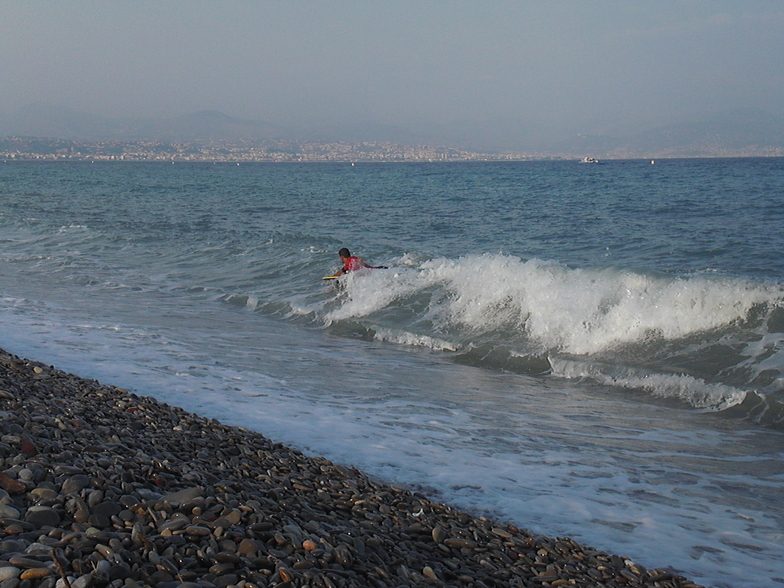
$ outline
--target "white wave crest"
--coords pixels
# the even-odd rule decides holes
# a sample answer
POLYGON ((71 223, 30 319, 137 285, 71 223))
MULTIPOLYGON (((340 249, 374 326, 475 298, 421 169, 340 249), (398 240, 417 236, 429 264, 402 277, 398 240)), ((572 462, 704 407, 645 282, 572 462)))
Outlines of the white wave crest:
POLYGON ((441 280, 447 290, 441 315, 443 321, 460 324, 472 331, 489 331, 512 325, 545 348, 579 355, 596 353, 624 344, 643 341, 653 336, 674 339, 717 328, 745 318, 755 305, 781 300, 784 295, 780 286, 751 283, 743 280, 702 276, 678 278, 648 275, 612 269, 572 269, 559 264, 500 255, 467 256, 458 260, 436 259, 421 265, 430 282, 441 280))
POLYGON ((423 287, 422 281, 415 270, 407 269, 398 270, 372 270, 353 272, 339 278, 344 291, 344 297, 342 305, 326 314, 325 318, 328 323, 334 321, 368 316, 385 308, 397 300, 415 293, 423 287))
POLYGON ((343 289, 336 306, 325 315, 325 322, 368 317, 381 312, 393 313, 401 331, 423 331, 411 328, 414 322, 428 323, 433 330, 426 335, 439 338, 444 336, 463 345, 482 342, 485 336, 525 345, 528 352, 592 355, 613 350, 620 346, 658 339, 675 340, 721 328, 746 319, 753 308, 760 305, 781 305, 784 295, 781 284, 756 283, 736 278, 700 275, 684 277, 644 274, 618 269, 578 269, 536 259, 526 260, 502 254, 484 254, 453 259, 441 258, 425 261, 416 268, 407 267, 350 274, 341 278, 343 289))
POLYGON ((389 342, 401 345, 424 347, 438 351, 457 351, 460 346, 445 340, 425 335, 390 329, 377 328, 375 333, 374 338, 379 341, 389 342))
POLYGON ((578 361, 550 358, 553 375, 571 379, 587 378, 598 383, 629 389, 642 390, 656 397, 677 399, 683 401, 696 408, 720 411, 742 403, 748 393, 728 385, 710 383, 688 375, 643 373, 623 369, 621 373, 609 374, 604 372, 601 367, 578 361))

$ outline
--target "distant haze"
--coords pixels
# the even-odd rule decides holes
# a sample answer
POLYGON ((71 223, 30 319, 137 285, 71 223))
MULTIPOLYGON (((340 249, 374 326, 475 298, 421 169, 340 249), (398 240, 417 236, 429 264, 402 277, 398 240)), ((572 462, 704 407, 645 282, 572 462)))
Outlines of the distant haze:
POLYGON ((354 0, 278 2, 177 0, 158 2, 0 0, 0 131, 10 130, 30 105, 45 105, 114 120, 175 118, 201 111, 218 111, 235 120, 255 121, 279 132, 307 132, 326 138, 394 134, 393 129, 405 129, 406 136, 481 143, 485 147, 512 148, 516 137, 526 136, 533 142, 586 135, 636 135, 685 121, 706 121, 725 112, 760 112, 776 121, 784 120, 784 2, 747 0, 570 1, 354 0))

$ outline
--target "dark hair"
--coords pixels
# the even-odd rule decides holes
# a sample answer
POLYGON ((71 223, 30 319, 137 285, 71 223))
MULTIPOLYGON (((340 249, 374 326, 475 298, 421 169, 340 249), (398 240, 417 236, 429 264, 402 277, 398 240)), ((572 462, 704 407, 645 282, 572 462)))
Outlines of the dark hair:
POLYGON ((338 256, 347 258, 351 257, 351 255, 349 249, 345 248, 341 248, 338 253, 338 256))

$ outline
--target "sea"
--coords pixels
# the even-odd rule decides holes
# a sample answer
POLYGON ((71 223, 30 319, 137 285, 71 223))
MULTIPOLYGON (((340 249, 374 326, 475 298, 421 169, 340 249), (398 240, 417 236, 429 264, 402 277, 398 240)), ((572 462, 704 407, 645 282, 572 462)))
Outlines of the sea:
POLYGON ((715 588, 784 586, 784 158, 615 160, 590 165, 573 161, 372 163, 0 162, 0 348, 261 434, 275 441, 362 471, 377 479, 411 488, 472 513, 514 524, 536 535, 567 537, 650 568, 666 568, 715 588), (341 267, 337 252, 343 246, 376 267, 324 281, 341 267))

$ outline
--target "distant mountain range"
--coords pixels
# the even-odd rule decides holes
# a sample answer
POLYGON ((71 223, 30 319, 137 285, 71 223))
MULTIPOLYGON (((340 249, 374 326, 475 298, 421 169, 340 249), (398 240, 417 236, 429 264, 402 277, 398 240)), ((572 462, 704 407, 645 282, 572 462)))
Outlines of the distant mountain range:
POLYGON ((784 155, 784 121, 760 110, 748 109, 729 111, 700 120, 671 124, 624 136, 617 135, 580 133, 576 130, 555 132, 544 127, 513 120, 499 120, 467 123, 456 127, 410 127, 367 123, 351 126, 294 127, 262 121, 236 118, 217 111, 204 111, 172 118, 114 118, 98 116, 50 105, 31 105, 13 113, 0 115, 0 137, 16 136, 99 141, 153 141, 198 143, 223 142, 251 143, 277 139, 301 141, 345 142, 382 141, 406 145, 441 145, 491 153, 514 152, 564 157, 589 155, 603 158, 733 156, 784 155))
POLYGON ((170 141, 192 142, 222 140, 261 140, 291 136, 295 130, 260 121, 237 119, 216 111, 203 111, 179 117, 155 119, 151 118, 112 118, 92 115, 62 107, 43 105, 32 105, 21 109, 12 115, 0 116, 0 136, 27 136, 85 140, 170 141))
POLYGON ((616 137, 600 136, 579 138, 584 152, 598 152, 611 156, 615 154, 626 156, 645 156, 649 154, 661 157, 716 156, 756 156, 773 155, 784 156, 784 121, 758 109, 737 109, 697 121, 690 121, 658 127, 626 137, 616 137))

